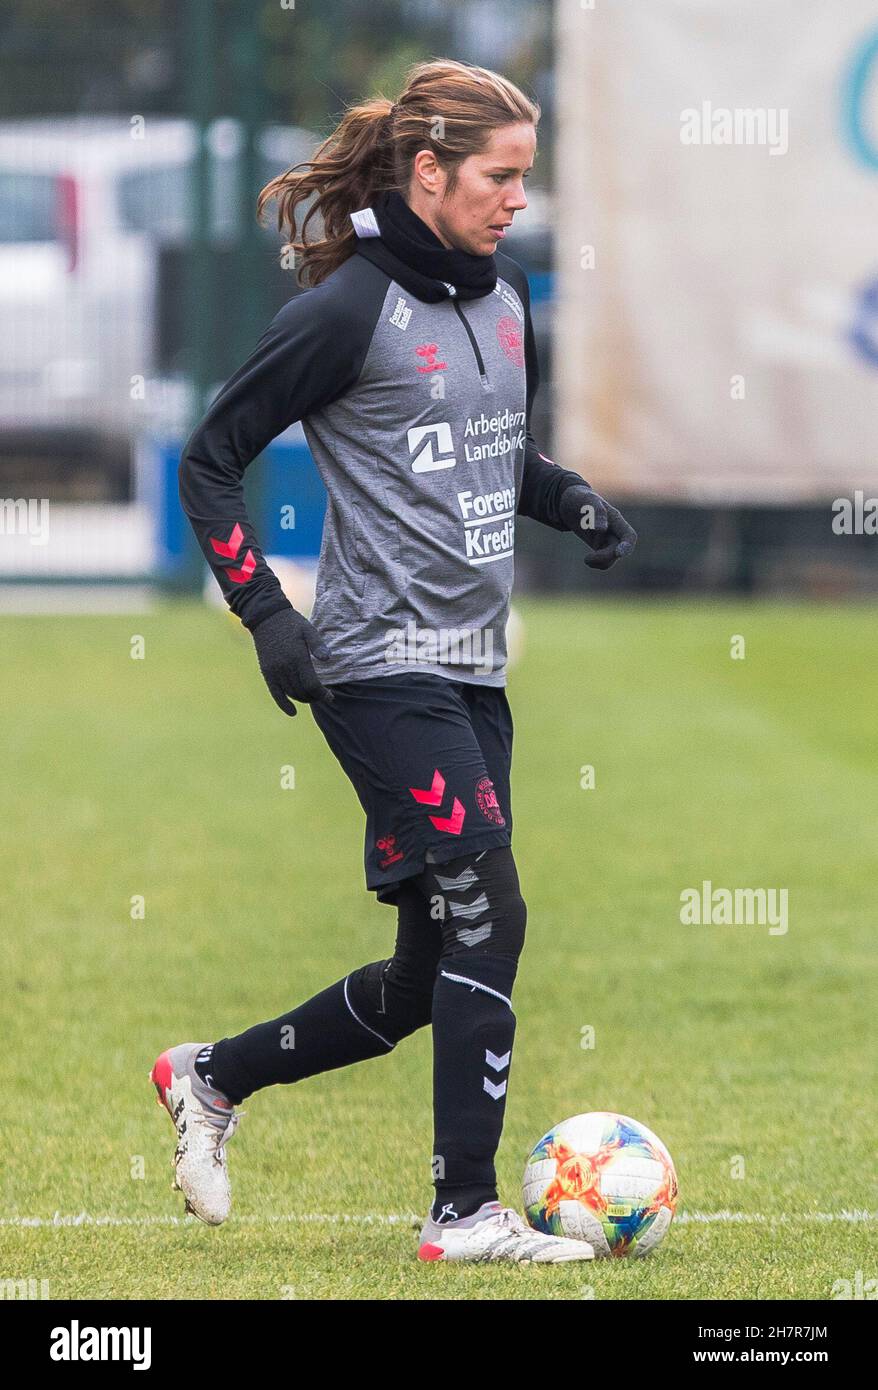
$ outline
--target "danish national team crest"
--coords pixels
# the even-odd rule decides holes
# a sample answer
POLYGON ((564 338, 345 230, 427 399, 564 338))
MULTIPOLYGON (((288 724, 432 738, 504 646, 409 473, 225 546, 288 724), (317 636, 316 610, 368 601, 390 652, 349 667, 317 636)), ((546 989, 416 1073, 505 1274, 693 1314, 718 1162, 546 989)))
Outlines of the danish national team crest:
POLYGON ((507 358, 517 366, 523 367, 525 363, 524 352, 524 342, 521 328, 517 321, 511 316, 504 316, 497 322, 497 334, 500 345, 507 358))
POLYGON ((477 781, 475 792, 477 803, 483 815, 489 820, 500 826, 505 826, 506 823, 499 805, 492 780, 486 776, 477 781))

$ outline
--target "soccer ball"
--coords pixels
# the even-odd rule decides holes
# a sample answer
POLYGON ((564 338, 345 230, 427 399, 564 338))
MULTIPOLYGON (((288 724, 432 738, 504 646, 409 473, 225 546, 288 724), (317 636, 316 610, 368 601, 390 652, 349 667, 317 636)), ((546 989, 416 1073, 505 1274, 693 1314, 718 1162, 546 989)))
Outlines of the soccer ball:
POLYGON ((533 1228, 547 1234, 586 1241, 593 1245, 596 1257, 645 1255, 659 1244, 669 1228, 676 1207, 678 1188, 673 1160, 661 1140, 644 1125, 624 1115, 611 1112, 591 1112, 565 1120, 542 1137, 530 1155, 523 1179, 523 1199, 526 1218, 533 1228))

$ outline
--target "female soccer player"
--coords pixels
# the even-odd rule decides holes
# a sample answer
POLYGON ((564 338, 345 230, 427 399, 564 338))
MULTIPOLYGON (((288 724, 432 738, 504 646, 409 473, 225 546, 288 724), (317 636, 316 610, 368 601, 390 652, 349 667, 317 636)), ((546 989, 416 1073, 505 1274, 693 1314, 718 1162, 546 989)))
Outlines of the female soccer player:
POLYGON ((510 769, 513 727, 506 695, 505 627, 512 584, 515 517, 521 514, 580 537, 593 551, 585 563, 604 570, 635 545, 632 527, 582 480, 539 454, 528 424, 538 377, 527 280, 522 268, 496 250, 517 212, 527 206, 523 185, 534 160, 539 108, 508 80, 490 71, 450 60, 415 65, 399 101, 375 100, 353 107, 306 165, 289 170, 264 188, 257 209, 277 198, 279 227, 289 233, 310 288, 282 308, 186 442, 180 468, 181 500, 229 605, 252 634, 267 688, 285 715, 304 701, 356 790, 366 815, 366 886, 398 911, 394 956, 364 965, 285 1015, 211 1044, 184 1043, 160 1054, 150 1075, 177 1128, 176 1179, 190 1211, 211 1224, 223 1222, 231 1207, 225 1148, 238 1120, 233 1108, 259 1088, 288 1083, 389 1052, 412 1032, 431 1023, 434 1054, 434 1201, 420 1236, 420 1259, 554 1262, 592 1258, 590 1245, 537 1233, 498 1200, 494 1161, 502 1129, 515 1027, 511 996, 525 933, 526 912, 511 847, 510 769), (329 496, 311 622, 293 608, 264 558, 244 505, 243 472, 273 438, 300 419, 329 496), (296 242, 296 206, 315 196, 296 242), (320 212, 324 236, 308 241, 308 224, 320 212))

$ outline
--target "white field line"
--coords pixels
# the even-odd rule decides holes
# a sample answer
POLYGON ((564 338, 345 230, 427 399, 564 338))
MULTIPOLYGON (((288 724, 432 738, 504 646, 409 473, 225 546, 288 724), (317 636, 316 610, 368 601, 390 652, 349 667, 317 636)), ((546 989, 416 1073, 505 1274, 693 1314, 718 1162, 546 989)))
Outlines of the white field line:
MULTIPOLYGON (((683 1211, 676 1215, 674 1225, 704 1224, 777 1225, 811 1223, 865 1224, 878 1222, 878 1212, 863 1210, 844 1210, 837 1212, 780 1213, 772 1214, 737 1212, 722 1210, 717 1212, 683 1211)), ((66 1214, 56 1212, 52 1217, 0 1216, 0 1228, 131 1227, 135 1228, 202 1225, 193 1216, 151 1215, 129 1217, 108 1215, 95 1215, 85 1212, 66 1214)), ((414 1213, 306 1213, 246 1217, 232 1215, 225 1224, 260 1227, 282 1224, 339 1224, 420 1227, 424 1217, 414 1213)))
MULTIPOLYGON (((200 1226, 204 1224, 193 1216, 151 1215, 132 1217, 120 1217, 109 1215, 93 1215, 89 1213, 67 1214, 57 1212, 51 1217, 33 1217, 13 1216, 0 1218, 0 1227, 30 1228, 107 1226, 111 1227, 200 1226)), ((323 1213, 292 1213, 249 1217, 232 1215, 222 1224, 257 1227, 292 1223, 378 1225, 422 1226, 424 1218, 415 1214, 323 1213)))
POLYGON ((712 1224, 717 1223, 740 1224, 767 1224, 832 1223, 851 1224, 878 1222, 878 1212, 863 1210, 843 1210, 838 1212, 772 1213, 767 1214, 735 1212, 726 1209, 715 1212, 683 1211, 674 1216, 674 1224, 712 1224))

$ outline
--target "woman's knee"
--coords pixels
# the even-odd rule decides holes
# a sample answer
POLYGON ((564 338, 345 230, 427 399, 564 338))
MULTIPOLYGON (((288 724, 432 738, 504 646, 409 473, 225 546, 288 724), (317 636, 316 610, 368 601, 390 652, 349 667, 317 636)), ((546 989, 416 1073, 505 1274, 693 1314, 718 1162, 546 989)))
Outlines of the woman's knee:
POLYGON ((443 864, 428 865, 417 880, 441 929, 441 958, 487 954, 507 957, 517 961, 524 944, 528 909, 521 893, 517 869, 511 847, 504 846, 460 856, 443 864))

